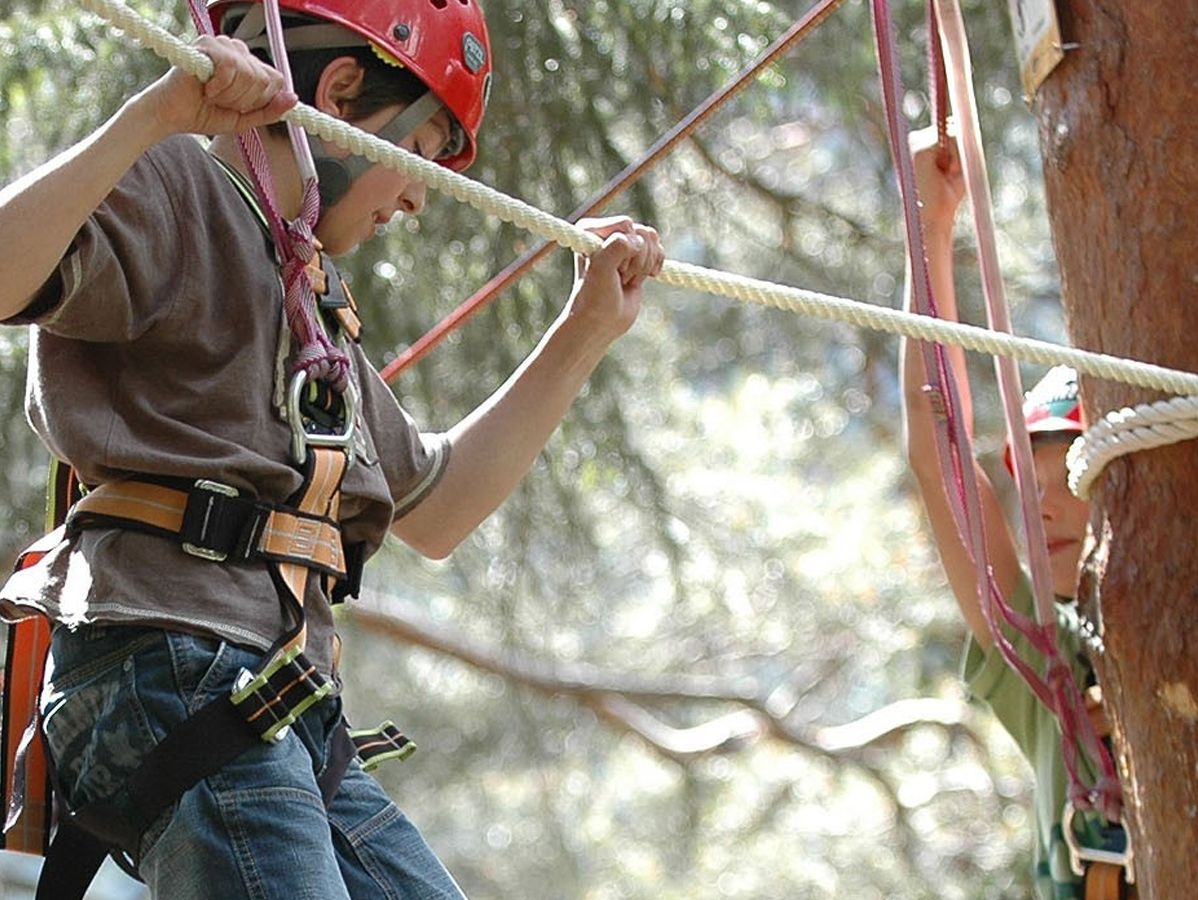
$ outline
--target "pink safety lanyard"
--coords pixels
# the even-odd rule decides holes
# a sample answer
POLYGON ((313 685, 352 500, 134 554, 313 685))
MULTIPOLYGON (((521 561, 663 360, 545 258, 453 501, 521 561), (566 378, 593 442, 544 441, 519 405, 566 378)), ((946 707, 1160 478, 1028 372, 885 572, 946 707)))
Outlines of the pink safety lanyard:
MULTIPOLYGON (((972 462, 972 446, 960 412, 960 398, 942 346, 920 342, 936 417, 936 446, 952 514, 960 534, 975 563, 980 605, 995 643, 1004 660, 1022 676, 1041 703, 1061 720, 1062 755, 1070 778, 1070 800, 1077 809, 1097 808, 1110 821, 1120 820, 1122 795, 1111 757, 1095 731, 1070 668, 1062 658, 1056 642, 1055 617, 1048 575, 1046 544, 1032 470, 1030 444, 1022 418, 1018 373, 1012 360, 997 360, 999 382, 1017 461, 1017 481, 1028 542, 1039 623, 1010 608, 995 582, 989 562, 978 484, 972 462), (1033 649, 1046 658, 1043 678, 1020 656, 999 625, 998 616, 1026 638, 1033 649), (1079 765, 1079 744, 1101 772, 1093 786, 1087 786, 1079 765)), ((913 303, 920 314, 937 315, 927 266, 905 123, 899 111, 903 89, 887 0, 871 0, 887 122, 903 207, 911 271, 913 303)), ((956 105, 970 127, 962 129, 962 153, 975 216, 984 289, 991 329, 1011 331, 997 266, 984 165, 973 109, 964 36, 955 7, 946 42, 958 64, 951 67, 956 105)), ((930 79, 934 114, 942 147, 947 147, 947 105, 940 40, 943 9, 931 0, 928 5, 930 79)))
MULTIPOLYGON (((325 380, 337 392, 344 392, 349 384, 349 359, 346 353, 332 342, 317 319, 315 295, 306 266, 317 252, 313 230, 320 213, 320 201, 314 166, 302 132, 289 123, 288 132, 304 184, 300 215, 294 220, 286 221, 279 210, 268 158, 260 136, 253 129, 236 136, 263 211, 267 218, 281 269, 284 289, 284 308, 289 327, 298 345, 293 367, 295 371, 305 371, 308 381, 325 380)), ((275 65, 283 75, 287 89, 292 89, 292 80, 284 44, 277 0, 266 0, 268 34, 275 65)), ((189 0, 189 10, 197 28, 202 34, 214 35, 214 28, 202 0, 189 0)))
MULTIPOLYGON (((1058 715, 1062 734, 1062 753, 1071 781, 1071 800, 1076 808, 1096 808, 1114 822, 1121 814, 1121 789, 1112 759, 1086 711, 1084 699, 1068 664, 1061 656, 1056 639, 1056 618, 1046 540, 1039 504, 1030 443, 1023 415, 1018 370, 1012 359, 995 358, 996 372, 1015 461, 1016 480, 1029 555, 1039 626, 1025 619, 1022 631, 1037 650, 1045 656, 1045 681, 1056 702, 1048 707, 1058 715), (1087 789, 1080 774, 1078 748, 1084 749, 1098 775, 1093 786, 1087 789)), ((971 79, 971 66, 963 21, 956 0, 938 0, 939 21, 930 22, 929 34, 934 42, 944 41, 945 54, 953 61, 949 86, 960 123, 963 166, 973 208, 983 289, 991 329, 1011 333, 1011 323, 999 266, 989 187, 971 79)), ((1014 612, 998 594, 999 611, 1007 621, 1014 621, 1014 612)))

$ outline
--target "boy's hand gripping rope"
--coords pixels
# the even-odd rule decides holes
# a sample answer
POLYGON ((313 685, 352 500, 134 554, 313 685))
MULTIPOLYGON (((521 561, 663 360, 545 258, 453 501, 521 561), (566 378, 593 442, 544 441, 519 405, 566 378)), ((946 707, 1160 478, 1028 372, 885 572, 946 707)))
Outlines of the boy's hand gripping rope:
MULTIPOLYGON (((1198 409, 1198 374, 1069 347, 829 295, 668 260, 657 278, 667 284, 701 291, 920 340, 959 346, 967 350, 1033 363, 1069 365, 1081 373, 1179 396, 1190 396, 1189 405, 1198 409)), ((424 181, 428 186, 577 253, 589 255, 601 247, 600 239, 568 222, 382 140, 301 103, 284 114, 283 120, 394 170, 424 181)), ((119 0, 80 0, 80 5, 103 18, 179 68, 203 80, 210 76, 213 67, 207 56, 136 13, 119 0)), ((1104 455, 1107 460, 1115 456, 1108 449, 1104 455)))

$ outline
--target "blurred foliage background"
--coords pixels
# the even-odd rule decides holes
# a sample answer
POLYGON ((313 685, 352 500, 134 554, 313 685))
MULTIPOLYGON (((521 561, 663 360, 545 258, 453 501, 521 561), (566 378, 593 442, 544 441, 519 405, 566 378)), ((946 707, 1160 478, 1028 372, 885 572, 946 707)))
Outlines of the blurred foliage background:
MULTIPOLYGON (((520 489, 448 562, 428 562, 395 543, 371 564, 363 603, 343 611, 348 710, 359 723, 394 717, 422 751, 379 775, 475 899, 588 900, 699 898, 984 898, 1027 896, 1029 775, 1012 745, 987 716, 965 707, 956 671, 965 630, 941 574, 902 457, 894 338, 651 284, 643 317, 607 359, 520 489)), ((904 265, 897 196, 886 144, 868 3, 852 0, 611 207, 658 225, 671 257, 885 305, 899 305, 904 265)), ((474 179, 566 216, 712 92, 727 83, 808 8, 808 3, 737 0, 485 0, 496 62, 495 86, 474 179)), ((80 138, 162 71, 163 64, 64 0, 0 2, 0 175, 8 182, 80 138)), ((366 313, 369 354, 381 367, 536 240, 437 194, 420 219, 402 219, 342 264, 366 313)), ((1044 213, 1034 121, 1022 100, 1005 3, 964 0, 1007 280, 1017 332, 1061 341, 1055 272, 1044 213)), ((403 403, 430 430, 448 428, 504 380, 559 310, 569 290, 570 259, 559 250, 393 385, 403 403)), ((45 453, 23 421, 25 332, 0 331, 2 549, 8 558, 41 529, 45 453)), ((927 125, 923 2, 895 0, 909 123, 927 125)), ((979 452, 996 469, 1001 430, 988 359, 976 359, 979 452)), ((959 236, 959 288, 967 319, 981 320, 976 270, 966 233, 959 236)), ((183 4, 137 2, 135 8, 176 33, 192 33, 183 4)), ((32 862, 4 856, 10 896, 21 896, 32 862)), ((140 889, 116 875, 92 891, 95 897, 138 897, 140 889)))

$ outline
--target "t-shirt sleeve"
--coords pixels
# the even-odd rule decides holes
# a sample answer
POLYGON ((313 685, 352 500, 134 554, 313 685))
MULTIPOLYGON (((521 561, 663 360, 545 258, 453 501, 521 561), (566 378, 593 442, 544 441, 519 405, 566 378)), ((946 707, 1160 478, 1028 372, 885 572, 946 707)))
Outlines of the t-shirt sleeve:
POLYGON ((185 225, 176 190, 157 147, 141 157, 79 229, 58 266, 22 312, 6 321, 10 324, 34 324, 58 336, 88 341, 107 342, 131 341, 141 335, 170 310, 172 303, 185 289, 187 250, 180 237, 185 225))
POLYGON ((372 424, 372 437, 394 506, 393 519, 399 519, 426 498, 442 477, 449 461, 451 445, 447 435, 422 431, 404 409, 378 373, 360 356, 364 408, 372 424))
MULTIPOLYGON (((967 642, 962 668, 962 678, 972 699, 986 703, 1023 752, 1029 756, 1033 750, 1041 719, 1045 711, 1036 696, 1020 675, 1010 666, 995 646, 985 652, 971 635, 967 642)), ((1032 615, 1034 603, 1029 583, 1022 575, 1009 601, 1013 609, 1028 616, 1032 615)), ((1040 672, 1039 657, 1030 647, 1026 639, 1021 634, 1011 634, 1012 643, 1022 659, 1030 662, 1040 672)))

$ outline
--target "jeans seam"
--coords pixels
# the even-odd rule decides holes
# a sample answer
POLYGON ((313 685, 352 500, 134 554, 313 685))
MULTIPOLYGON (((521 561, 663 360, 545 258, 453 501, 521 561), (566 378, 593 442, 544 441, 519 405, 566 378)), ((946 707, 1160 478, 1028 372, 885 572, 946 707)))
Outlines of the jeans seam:
POLYGON ((340 833, 346 845, 346 850, 355 857, 362 871, 367 873, 385 900, 400 900, 400 896, 394 890, 388 879, 385 868, 379 865, 371 846, 367 841, 371 835, 400 818, 400 813, 394 805, 390 805, 371 817, 363 827, 348 830, 340 827, 330 819, 330 825, 340 833))
POLYGON ((116 650, 67 671, 60 676, 56 671, 52 680, 57 689, 64 690, 79 686, 92 679, 107 672, 133 655, 162 637, 158 632, 142 636, 116 650))
POLYGON ((313 800, 315 805, 323 809, 323 804, 319 797, 297 788, 267 788, 239 789, 229 786, 222 789, 217 787, 221 781, 219 773, 209 781, 208 788, 211 792, 225 832, 234 850, 234 856, 248 896, 252 898, 263 898, 268 895, 263 890, 263 877, 257 863, 254 844, 246 830, 237 820, 238 800, 252 797, 259 793, 292 793, 296 802, 303 800, 313 800))

